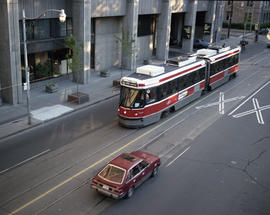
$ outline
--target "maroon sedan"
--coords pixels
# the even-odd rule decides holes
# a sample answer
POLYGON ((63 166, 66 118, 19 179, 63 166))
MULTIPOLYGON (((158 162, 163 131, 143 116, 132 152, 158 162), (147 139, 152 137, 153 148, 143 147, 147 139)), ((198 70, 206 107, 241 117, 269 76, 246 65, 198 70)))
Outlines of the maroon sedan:
POLYGON ((120 155, 108 163, 92 180, 91 187, 101 193, 107 196, 117 199, 124 197, 130 198, 136 188, 145 181, 148 177, 157 175, 160 164, 160 158, 154 155, 141 151, 135 151, 130 153, 124 153, 120 155))

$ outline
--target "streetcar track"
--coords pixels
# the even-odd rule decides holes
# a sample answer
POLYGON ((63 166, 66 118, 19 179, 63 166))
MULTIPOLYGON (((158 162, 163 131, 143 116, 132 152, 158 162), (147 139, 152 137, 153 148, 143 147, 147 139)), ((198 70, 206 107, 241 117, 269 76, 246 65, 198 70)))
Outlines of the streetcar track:
MULTIPOLYGON (((133 130, 135 129, 132 129, 131 132, 125 135, 124 135, 116 140, 111 142, 110 144, 106 145, 94 153, 84 159, 82 159, 78 161, 73 165, 71 166, 74 166, 87 159, 88 158, 92 157, 95 154, 111 146, 124 138, 128 137, 134 134, 136 134, 136 132, 139 132, 139 129, 133 130)), ((172 126, 167 129, 163 130, 159 135, 149 141, 139 148, 140 149, 152 144, 153 143, 158 139, 162 137, 162 135, 163 135, 171 129, 174 128, 185 120, 186 120, 187 117, 176 123, 172 126)), ((74 191, 78 189, 84 185, 82 184, 80 184, 80 185, 77 189, 66 192, 64 196, 60 199, 56 200, 57 202, 64 198, 70 194, 74 191)), ((251 78, 255 75, 257 75, 258 74, 254 74, 249 76, 239 82, 240 83, 241 83, 251 78)), ((96 203, 94 207, 95 207, 102 203, 107 198, 103 198, 105 199, 100 200, 96 203)), ((223 92, 227 92, 233 89, 234 88, 238 87, 238 85, 236 85, 225 91, 223 92)), ((217 90, 212 93, 208 94, 205 95, 209 96, 212 95, 215 93, 220 92, 217 90)), ((204 97, 203 95, 198 101, 200 102, 204 97)), ((168 119, 170 120, 174 118, 173 115, 168 119)), ((216 99, 217 98, 213 98, 212 100, 216 99)), ((174 149, 176 146, 172 148, 174 149)), ((59 175, 58 173, 56 176, 59 175)), ((45 183, 46 181, 42 182, 45 183)), ((28 190, 31 191, 32 189, 28 190)), ((3 205, 2 203, 1 207, 3 205)), ((52 206, 51 204, 50 208, 52 206)), ((196 112, 198 111, 193 111, 196 112)), ((164 156, 167 154, 163 155, 164 156)), ((62 173, 61 171, 60 174, 62 173)), ((90 180, 89 178, 88 181, 90 180)), ((53 204, 54 205, 56 202, 53 204)))
MULTIPOLYGON (((46 183, 60 175, 66 172, 82 162, 83 162, 86 160, 91 158, 98 153, 112 146, 125 138, 134 134, 140 130, 138 129, 134 129, 129 131, 131 131, 131 132, 122 136, 108 144, 102 147, 96 151, 85 157, 79 160, 78 160, 71 165, 65 168, 53 175, 46 178, 39 183, 36 184, 12 197, 5 201, 1 203, 0 207, 2 207, 12 201, 31 191, 40 186, 46 183)), ((52 158, 53 157, 49 157, 48 159, 52 158)))

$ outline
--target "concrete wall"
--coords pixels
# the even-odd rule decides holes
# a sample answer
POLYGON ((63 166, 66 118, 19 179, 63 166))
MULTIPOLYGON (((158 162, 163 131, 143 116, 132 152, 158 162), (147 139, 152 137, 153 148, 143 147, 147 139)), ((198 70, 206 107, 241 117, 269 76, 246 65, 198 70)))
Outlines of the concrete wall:
POLYGON ((120 48, 117 44, 114 35, 116 35, 120 36, 121 34, 121 28, 122 18, 118 17, 112 17, 108 18, 96 18, 96 26, 95 47, 95 69, 98 71, 105 69, 107 69, 111 67, 120 66, 121 62, 120 61, 121 52, 120 48))
POLYGON ((22 103, 22 86, 21 79, 22 81, 21 70, 20 52, 19 33, 18 0, 1 0, 0 3, 0 65, 0 80, 2 89, 1 92, 1 96, 4 102, 14 104, 22 103))
MULTIPOLYGON (((71 15, 71 1, 69 0, 19 0, 19 19, 22 19, 22 12, 21 14, 22 9, 25 9, 25 13, 26 17, 32 18, 37 16, 41 14, 43 12, 48 9, 64 9, 66 14, 70 17, 71 15)), ((52 12, 50 12, 46 14, 46 16, 40 18, 58 18, 58 13, 52 12)))
POLYGON ((139 3, 139 13, 140 15, 145 14, 156 14, 161 12, 161 0, 140 0, 139 3))
POLYGON ((142 62, 145 59, 150 59, 152 57, 153 47, 153 35, 149 36, 146 36, 138 37, 137 44, 137 60, 142 62))
POLYGON ((210 2, 206 1, 200 1, 198 2, 197 11, 207 11, 208 9, 208 3, 210 2))
POLYGON ((99 17, 116 16, 124 16, 126 12, 126 0, 92 0, 91 3, 91 8, 92 17, 99 17))
POLYGON ((187 10, 188 1, 186 0, 187 1, 181 0, 183 1, 175 0, 170 0, 171 7, 172 13, 182 12, 186 12, 187 10))

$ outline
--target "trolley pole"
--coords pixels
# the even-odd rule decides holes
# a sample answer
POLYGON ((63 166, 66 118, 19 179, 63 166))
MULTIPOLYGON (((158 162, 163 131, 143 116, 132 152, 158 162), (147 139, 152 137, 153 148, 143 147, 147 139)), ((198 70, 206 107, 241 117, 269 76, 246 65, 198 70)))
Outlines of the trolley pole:
POLYGON ((230 36, 230 32, 232 19, 233 11, 233 0, 230 0, 232 1, 228 1, 232 4, 230 6, 229 19, 228 30, 227 34, 227 38, 231 37, 230 36))

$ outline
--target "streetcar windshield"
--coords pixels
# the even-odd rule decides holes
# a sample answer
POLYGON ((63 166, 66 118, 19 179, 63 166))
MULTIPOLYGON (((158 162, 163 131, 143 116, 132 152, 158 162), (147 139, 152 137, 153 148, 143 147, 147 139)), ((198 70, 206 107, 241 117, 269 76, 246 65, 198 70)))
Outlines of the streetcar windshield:
POLYGON ((120 106, 126 107, 129 108, 141 108, 143 107, 145 102, 144 99, 144 95, 143 90, 134 89, 122 86, 121 88, 120 99, 120 106))

